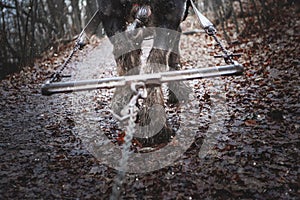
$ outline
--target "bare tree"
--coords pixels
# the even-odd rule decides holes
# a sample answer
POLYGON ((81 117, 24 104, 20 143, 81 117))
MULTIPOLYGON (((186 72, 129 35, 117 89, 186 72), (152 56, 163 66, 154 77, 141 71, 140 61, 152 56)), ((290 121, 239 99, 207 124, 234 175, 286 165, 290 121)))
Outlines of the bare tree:
POLYGON ((87 20, 97 8, 95 3, 96 1, 90 1, 82 0, 78 1, 74 0, 59 1, 53 0, 23 0, 25 1, 16 0, 8 1, 4 0, 0 0, 0 40, 2 48, 0 50, 0 77, 5 71, 8 72, 18 69, 33 62, 33 60, 43 52, 55 46, 61 41, 70 41, 73 37, 79 33, 87 20), (83 9, 85 10, 86 16, 84 16, 83 9), (81 9, 83 5, 85 8, 81 9))
POLYGON ((285 6, 295 5, 299 7, 300 1, 292 0, 198 0, 197 2, 200 7, 205 14, 211 17, 211 15, 215 25, 219 25, 222 27, 225 38, 230 39, 227 35, 229 22, 235 25, 235 32, 240 33, 244 30, 258 29, 255 31, 259 31, 270 26, 272 24, 272 20, 275 20, 278 15, 275 13, 281 12, 282 8, 285 6), (241 30, 242 24, 243 26, 243 30, 241 30))

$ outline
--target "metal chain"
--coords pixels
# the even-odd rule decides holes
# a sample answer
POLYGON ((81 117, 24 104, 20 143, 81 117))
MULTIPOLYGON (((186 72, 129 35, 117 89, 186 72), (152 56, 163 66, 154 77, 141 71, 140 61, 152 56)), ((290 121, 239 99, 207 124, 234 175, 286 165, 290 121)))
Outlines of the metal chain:
POLYGON ((78 50, 82 50, 85 45, 84 40, 84 34, 87 28, 91 23, 94 18, 96 17, 99 12, 98 8, 97 10, 89 21, 86 25, 82 30, 78 36, 75 42, 75 45, 73 49, 67 59, 61 67, 59 71, 58 71, 52 75, 50 80, 49 83, 57 82, 61 80, 61 78, 70 77, 68 76, 62 75, 62 73, 67 66, 70 62, 73 57, 78 50))
POLYGON ((198 19, 200 24, 205 31, 209 36, 213 37, 215 41, 220 48, 223 54, 214 56, 216 58, 224 58, 224 61, 228 64, 233 64, 237 62, 234 59, 233 61, 233 57, 238 57, 242 55, 243 54, 235 53, 235 54, 227 50, 217 36, 217 31, 212 22, 203 15, 198 9, 192 0, 190 0, 191 5, 198 19))
POLYGON ((223 54, 224 55, 218 55, 214 57, 217 58, 224 58, 225 62, 228 64, 233 64, 234 62, 232 58, 234 56, 232 52, 228 51, 224 46, 223 44, 219 39, 216 34, 217 34, 217 30, 213 27, 215 26, 210 26, 206 28, 205 29, 206 33, 210 36, 214 38, 214 39, 217 44, 217 46, 219 46, 223 54))
POLYGON ((76 43, 72 51, 65 62, 64 63, 61 67, 59 71, 52 75, 51 80, 49 82, 51 83, 60 81, 62 77, 63 78, 67 76, 61 75, 64 70, 70 62, 73 57, 77 51, 81 48, 81 46, 76 40, 76 43))
POLYGON ((127 172, 127 165, 129 157, 131 153, 130 148, 131 148, 131 144, 135 130, 136 122, 138 111, 138 107, 136 106, 138 99, 147 97, 147 93, 146 86, 144 83, 132 83, 131 85, 131 89, 135 94, 131 99, 129 103, 124 108, 121 112, 125 115, 122 117, 116 114, 112 111, 110 111, 116 119, 117 119, 122 122, 122 121, 127 120, 126 133, 124 139, 124 143, 122 146, 122 157, 121 157, 119 165, 120 165, 119 171, 115 179, 115 183, 112 190, 113 190, 112 195, 110 198, 111 200, 120 199, 120 195, 123 182, 125 175, 126 170, 127 172))
MULTIPOLYGON (((125 149, 129 151, 130 146, 135 130, 136 122, 138 111, 139 110, 137 106, 136 105, 138 101, 138 99, 142 97, 143 95, 143 98, 146 98, 145 93, 146 90, 147 92, 145 85, 144 87, 138 90, 136 94, 131 99, 129 103, 121 112, 127 112, 128 114, 128 123, 126 129, 126 133, 124 139, 125 143, 124 148, 125 149)), ((132 84, 135 85, 137 84, 132 84)), ((143 84, 144 86, 144 83, 143 84)))
POLYGON ((139 102, 137 101, 142 98, 143 99, 147 98, 147 93, 146 84, 143 82, 134 82, 130 84, 132 92, 136 95, 133 95, 128 104, 121 110, 120 115, 116 114, 114 111, 110 110, 108 110, 114 117, 116 119, 121 122, 123 122, 130 119, 134 121, 132 122, 135 122, 138 111, 139 110, 135 103, 139 102))

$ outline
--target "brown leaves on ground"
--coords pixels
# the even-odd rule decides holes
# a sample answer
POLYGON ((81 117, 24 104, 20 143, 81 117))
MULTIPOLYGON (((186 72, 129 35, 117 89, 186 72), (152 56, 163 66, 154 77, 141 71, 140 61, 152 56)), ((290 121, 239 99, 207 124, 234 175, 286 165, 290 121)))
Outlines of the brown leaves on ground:
MULTIPOLYGON (((299 195, 299 151, 300 137, 299 75, 300 61, 299 37, 300 23, 299 13, 290 7, 284 9, 275 20, 271 21, 269 28, 244 31, 244 37, 237 37, 238 43, 227 45, 231 50, 245 53, 239 61, 245 65, 244 76, 192 81, 201 113, 197 120, 199 125, 195 134, 195 141, 185 154, 172 165, 151 173, 134 175, 127 174, 123 186, 123 197, 135 199, 155 198, 164 199, 276 199, 296 199, 299 195), (218 95, 218 88, 226 98, 225 103, 226 109, 223 126, 216 130, 217 134, 206 135, 214 117, 214 112, 220 107, 213 108, 213 97, 218 95), (210 136, 215 136, 206 157, 200 159, 199 155, 203 142, 210 136), (219 80, 222 84, 217 84, 214 80, 219 80)), ((9 76, 0 82, 0 150, 1 162, 0 199, 64 199, 109 199, 116 171, 103 164, 87 151, 74 128, 74 118, 82 112, 72 112, 72 99, 66 95, 47 97, 40 96, 40 86, 63 62, 72 46, 65 52, 53 52, 46 58, 37 61, 35 66, 31 66, 9 76)), ((217 61, 211 57, 218 49, 210 38, 201 34, 190 36, 182 36, 181 46, 184 68, 211 66, 222 63, 222 59, 217 61)), ((98 96, 91 100, 96 105, 92 112, 96 112, 108 105, 108 98, 99 92, 98 96)), ((114 120, 101 118, 98 123, 101 128, 117 132, 112 125, 114 120)), ((77 55, 78 59, 93 51, 92 45, 77 55)), ((76 59, 70 65, 69 72, 76 68, 76 59)), ((124 142, 122 133, 119 138, 119 143, 124 142)), ((91 110, 82 107, 85 113, 91 110)))

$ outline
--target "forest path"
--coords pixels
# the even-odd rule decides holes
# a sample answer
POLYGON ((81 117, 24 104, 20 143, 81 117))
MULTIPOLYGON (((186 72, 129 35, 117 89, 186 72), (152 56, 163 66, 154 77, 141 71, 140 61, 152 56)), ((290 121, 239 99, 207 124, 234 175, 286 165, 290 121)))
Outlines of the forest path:
MULTIPOLYGON (((262 37, 254 41, 242 40, 240 44, 230 48, 243 49, 245 54, 242 60, 247 70, 243 76, 191 81, 201 113, 196 120, 199 126, 193 143, 186 153, 173 164, 151 173, 139 174, 127 174, 123 194, 124 198, 152 198, 169 199, 181 197, 185 199, 203 199, 209 197, 216 199, 245 198, 260 198, 296 199, 299 194, 299 132, 300 128, 299 83, 299 49, 295 43, 298 25, 286 28, 289 32, 272 41, 266 46, 262 37), (225 106, 215 106, 215 110, 225 112, 220 124, 216 123, 212 126, 215 115, 212 108, 215 94, 222 94, 225 99, 225 106), (217 133, 212 151, 203 158, 200 153, 202 144, 214 129, 217 133), (290 46, 289 50, 281 50, 279 46, 290 46)), ((45 97, 40 94, 40 88, 47 76, 53 72, 52 66, 63 62, 61 57, 47 60, 37 66, 29 68, 8 77, 0 82, 0 120, 0 155, 1 159, 0 184, 0 199, 34 199, 38 198, 51 199, 107 199, 110 195, 116 171, 104 164, 86 149, 79 134, 86 124, 99 126, 99 113, 97 113, 97 105, 102 109, 110 104, 101 104, 102 100, 109 100, 112 92, 108 90, 56 95, 45 97)), ((73 75, 74 80, 115 76, 112 48, 106 38, 96 46, 91 45, 77 55, 67 71, 73 75)), ((211 40, 202 34, 183 36, 181 44, 184 68, 203 66, 212 66, 218 63, 209 55, 214 49, 211 40)))

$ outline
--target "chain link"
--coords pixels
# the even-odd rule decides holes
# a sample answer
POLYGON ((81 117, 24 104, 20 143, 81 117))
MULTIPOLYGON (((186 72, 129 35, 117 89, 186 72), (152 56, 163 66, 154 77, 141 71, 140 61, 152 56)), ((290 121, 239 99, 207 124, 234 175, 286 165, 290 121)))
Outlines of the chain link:
POLYGON ((110 110, 109 111, 114 117, 116 119, 121 122, 128 121, 128 124, 126 128, 126 133, 125 142, 126 144, 126 137, 128 136, 131 142, 132 137, 130 137, 134 134, 135 128, 135 123, 139 109, 136 104, 137 104, 138 100, 142 98, 143 99, 147 98, 147 91, 146 86, 144 82, 133 82, 135 83, 131 83, 131 89, 134 94, 127 105, 121 110, 120 115, 116 114, 114 111, 110 110))
POLYGON ((60 81, 64 76, 63 77, 62 73, 67 66, 68 65, 75 54, 81 47, 81 45, 76 41, 75 45, 72 51, 67 59, 61 67, 59 71, 52 75, 51 80, 49 82, 51 83, 60 81))

